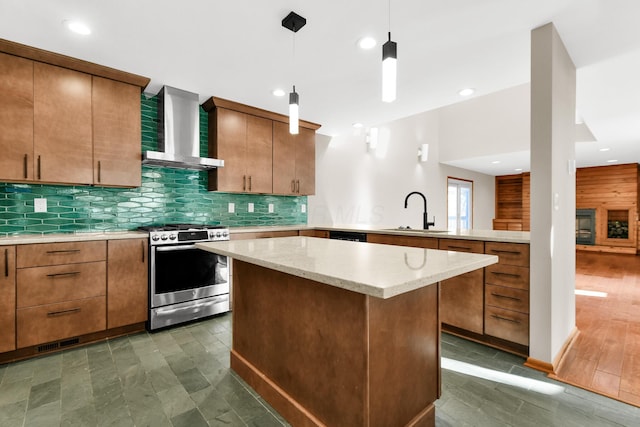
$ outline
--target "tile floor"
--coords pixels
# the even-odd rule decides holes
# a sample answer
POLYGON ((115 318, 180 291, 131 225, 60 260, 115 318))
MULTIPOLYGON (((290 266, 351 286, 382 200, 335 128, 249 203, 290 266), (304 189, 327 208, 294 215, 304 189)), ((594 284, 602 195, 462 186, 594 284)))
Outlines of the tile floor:
MULTIPOLYGON (((289 425, 229 369, 229 348, 231 341, 231 315, 227 314, 196 323, 150 334, 142 333, 20 362, 0 366, 0 426, 175 426, 253 426, 266 427, 289 425)), ((593 393, 548 379, 545 375, 522 366, 523 359, 445 334, 443 340, 442 398, 437 401, 436 426, 631 426, 640 424, 640 409, 593 393)))

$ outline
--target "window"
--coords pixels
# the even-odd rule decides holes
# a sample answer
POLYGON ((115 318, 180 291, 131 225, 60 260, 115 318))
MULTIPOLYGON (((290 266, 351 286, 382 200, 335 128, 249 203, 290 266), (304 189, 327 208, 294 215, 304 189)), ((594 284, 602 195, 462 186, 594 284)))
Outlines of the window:
POLYGON ((452 231, 467 230, 472 228, 473 196, 473 181, 458 179, 449 177, 447 180, 448 192, 447 208, 448 218, 448 230, 452 231))

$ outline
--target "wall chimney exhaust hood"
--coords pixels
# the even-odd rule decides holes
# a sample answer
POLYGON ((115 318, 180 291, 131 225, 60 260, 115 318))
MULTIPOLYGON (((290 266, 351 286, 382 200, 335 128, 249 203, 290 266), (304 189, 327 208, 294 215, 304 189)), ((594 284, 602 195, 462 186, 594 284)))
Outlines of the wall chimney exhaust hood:
POLYGON ((224 166, 224 160, 200 157, 200 141, 199 98, 198 94, 193 93, 167 86, 164 86, 158 95, 158 151, 147 151, 143 153, 142 164, 185 169, 206 170, 224 166))

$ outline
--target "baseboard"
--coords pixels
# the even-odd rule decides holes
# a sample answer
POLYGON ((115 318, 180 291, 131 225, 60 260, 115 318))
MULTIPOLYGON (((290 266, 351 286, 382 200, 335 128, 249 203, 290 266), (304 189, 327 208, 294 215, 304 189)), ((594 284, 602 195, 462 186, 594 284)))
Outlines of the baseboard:
POLYGON ((545 362, 528 356, 525 366, 532 368, 550 375, 554 376, 563 362, 566 355, 575 341, 579 333, 578 327, 574 327, 569 335, 552 363, 545 362))

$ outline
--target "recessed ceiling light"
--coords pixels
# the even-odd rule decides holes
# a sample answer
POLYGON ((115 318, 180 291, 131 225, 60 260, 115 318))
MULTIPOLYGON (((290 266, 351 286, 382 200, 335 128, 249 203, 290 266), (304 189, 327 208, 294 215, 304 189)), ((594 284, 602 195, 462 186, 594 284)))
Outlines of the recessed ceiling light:
POLYGON ((368 50, 371 49, 376 46, 377 43, 375 39, 367 36, 367 37, 360 38, 358 42, 358 46, 362 49, 368 50))
POLYGON ((91 29, 85 24, 79 21, 66 20, 62 22, 69 30, 77 34, 83 35, 87 35, 91 34, 91 29))
POLYGON ((499 164, 502 162, 498 160, 494 160, 496 161, 493 161, 490 163, 495 164, 499 164))
POLYGON ((608 162, 606 163, 614 163, 619 161, 616 159, 611 159, 606 161, 608 162))
POLYGON ((459 95, 464 97, 472 95, 475 91, 473 88, 467 88, 460 90, 458 93, 459 95))
POLYGON ((522 168, 518 168, 514 169, 516 172, 519 172, 523 170, 522 168))
POLYGON ((354 123, 351 125, 355 128, 362 128, 363 126, 363 124, 358 122, 354 123))
POLYGON ((281 97, 285 95, 285 91, 281 89, 274 89, 272 92, 273 95, 279 97, 281 97))
POLYGON ((600 148, 599 151, 601 152, 605 152, 610 151, 610 148, 600 148))

